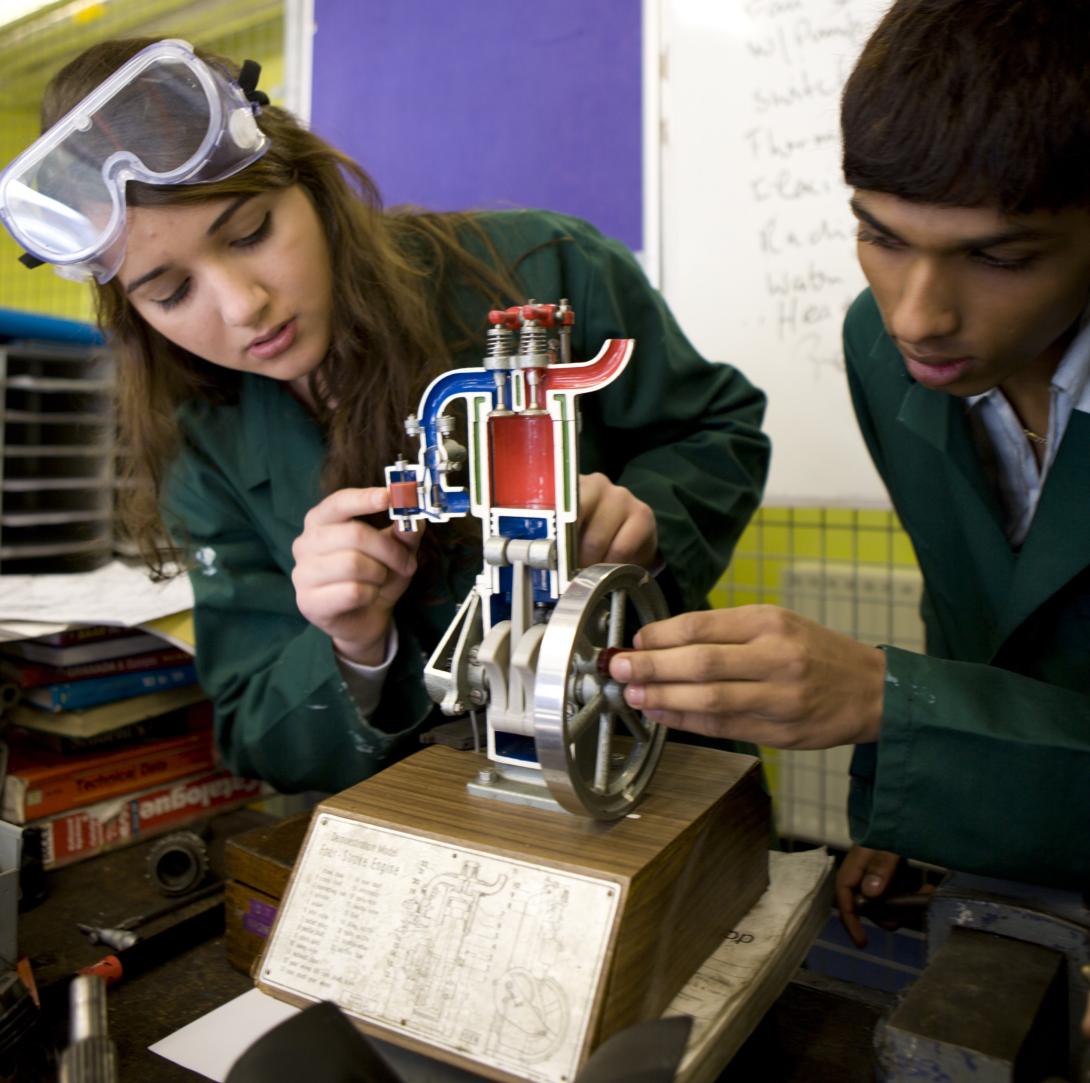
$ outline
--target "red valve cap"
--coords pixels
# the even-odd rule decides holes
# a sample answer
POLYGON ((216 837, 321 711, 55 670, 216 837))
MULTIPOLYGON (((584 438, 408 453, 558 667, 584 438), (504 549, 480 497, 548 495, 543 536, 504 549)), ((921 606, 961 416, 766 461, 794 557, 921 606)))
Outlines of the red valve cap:
POLYGON ((609 678, 609 666, 613 657, 619 654, 631 652, 632 648, 614 647, 607 647, 600 651, 597 661, 597 669, 600 675, 609 678))

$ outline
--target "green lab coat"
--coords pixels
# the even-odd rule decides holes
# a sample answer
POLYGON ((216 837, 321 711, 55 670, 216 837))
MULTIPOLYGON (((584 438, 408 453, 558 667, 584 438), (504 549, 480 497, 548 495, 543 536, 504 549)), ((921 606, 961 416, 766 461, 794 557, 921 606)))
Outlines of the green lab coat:
MULTIPOLYGON (((215 701, 217 737, 229 766, 245 775, 265 778, 282 790, 338 790, 354 783, 416 746, 416 737, 433 707, 422 682, 422 662, 451 620, 482 562, 476 549, 461 561, 450 553, 439 584, 425 591, 414 582, 395 610, 400 645, 374 716, 362 718, 339 675, 329 638, 299 615, 290 578, 292 541, 302 531, 304 515, 321 497, 319 475, 325 452, 322 433, 281 383, 246 374, 237 406, 189 403, 180 412, 187 444, 170 477, 164 511, 193 548, 197 666, 202 684, 215 701)), ((506 212, 479 218, 502 258, 515 264, 524 295, 544 302, 569 297, 577 314, 572 347, 576 359, 591 359, 608 337, 634 337, 638 343, 627 371, 606 389, 582 397, 581 471, 604 473, 654 508, 665 569, 658 578, 675 610, 698 607, 724 568, 737 538, 758 502, 767 467, 768 443, 759 430, 765 399, 737 370, 700 358, 627 251, 583 222, 546 212, 506 212)), ((470 326, 484 325, 481 301, 455 295, 470 326)), ((479 365, 483 347, 452 360, 452 367, 479 365)))
POLYGON ((857 298, 846 319, 844 337, 850 387, 860 428, 919 559, 925 586, 922 610, 926 628, 927 656, 886 646, 887 672, 880 742, 856 750, 850 803, 853 837, 863 844, 969 872, 1085 890, 1090 884, 1090 415, 1075 411, 1047 478, 1030 531, 1019 551, 1012 549, 1004 534, 999 504, 975 449, 961 399, 915 384, 884 328, 870 291, 857 298))

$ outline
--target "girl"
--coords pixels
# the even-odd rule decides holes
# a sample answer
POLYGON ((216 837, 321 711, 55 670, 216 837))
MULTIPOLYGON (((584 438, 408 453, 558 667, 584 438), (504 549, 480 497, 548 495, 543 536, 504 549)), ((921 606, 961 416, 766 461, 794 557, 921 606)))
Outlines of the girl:
POLYGON ((455 526, 403 536, 389 526, 382 468, 408 448, 402 425, 429 380, 442 368, 479 364, 487 310, 525 301, 569 298, 578 316, 572 352, 589 359, 609 337, 634 337, 637 353, 621 378, 583 403, 580 562, 628 561, 653 567, 674 609, 699 607, 758 500, 767 464, 762 395, 731 367, 708 363, 692 348, 627 251, 580 220, 539 212, 460 214, 384 213, 368 175, 279 107, 254 108, 253 71, 167 43, 133 40, 95 45, 54 77, 43 104, 44 137, 10 168, 42 199, 75 214, 83 230, 66 247, 34 230, 38 217, 0 180, 0 215, 33 257, 94 275, 99 319, 119 360, 120 424, 129 455, 123 519, 152 568, 183 555, 192 569, 199 678, 215 703, 217 736, 228 765, 241 774, 265 778, 281 790, 344 789, 410 749, 433 709, 422 680, 423 662, 450 621, 480 564, 480 549, 455 526), (94 91, 91 128, 64 115, 94 91), (217 133, 207 94, 226 102, 217 133), (111 219, 108 184, 124 193, 111 219), (131 175, 116 173, 119 149, 131 175), (163 550, 164 526, 175 544, 163 550))

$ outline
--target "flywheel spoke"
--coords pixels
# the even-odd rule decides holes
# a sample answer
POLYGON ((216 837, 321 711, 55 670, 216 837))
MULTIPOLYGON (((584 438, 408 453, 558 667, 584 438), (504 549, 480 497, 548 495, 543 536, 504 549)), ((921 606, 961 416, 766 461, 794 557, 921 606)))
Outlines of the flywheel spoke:
POLYGON ((651 740, 651 728, 642 715, 626 705, 617 709, 617 715, 638 742, 645 743, 651 740))
POLYGON ((570 744, 577 744, 589 726, 596 720, 604 700, 603 694, 599 690, 590 701, 581 708, 577 712, 567 723, 567 738, 570 744))
POLYGON ((607 645, 611 647, 622 647, 624 642, 625 614, 627 602, 627 591, 623 589, 617 589, 612 594, 610 600, 610 610, 607 645))
POLYGON ((603 712, 600 718, 598 734, 597 751, 594 774, 594 788, 603 793, 607 790, 611 763, 612 742, 613 730, 611 717, 608 712, 603 712))

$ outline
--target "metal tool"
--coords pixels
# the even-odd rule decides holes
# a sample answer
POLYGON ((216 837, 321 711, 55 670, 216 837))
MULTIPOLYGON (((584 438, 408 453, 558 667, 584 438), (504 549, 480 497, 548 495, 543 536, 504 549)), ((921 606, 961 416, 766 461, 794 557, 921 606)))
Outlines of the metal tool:
POLYGON ((70 1027, 69 1044, 61 1055, 59 1077, 60 1083, 118 1083, 118 1068, 115 1048, 107 1033, 106 987, 101 978, 81 974, 73 979, 70 986, 70 1027))
POLYGON ((140 938, 135 929, 224 890, 224 881, 216 880, 195 891, 189 893, 150 911, 126 918, 111 927, 94 926, 80 923, 76 927, 95 944, 100 943, 117 951, 123 951, 135 945, 140 938))
POLYGON ((859 893, 854 896, 856 914, 861 918, 865 917, 877 925, 889 924, 894 927, 904 924, 927 908, 933 896, 931 891, 922 891, 914 893, 886 895, 873 897, 859 893))
POLYGON ((1082 969, 1090 963, 1090 909, 1078 894, 953 872, 941 883, 928 903, 928 963, 922 975, 907 992, 891 1016, 878 1026, 874 1040, 884 1083, 906 1083, 924 1078, 987 1083, 1054 1078, 1089 1083, 1081 1025, 1087 991, 1082 969))
POLYGON ((116 951, 124 950, 136 943, 139 938, 138 934, 131 930, 118 927, 109 928, 78 923, 77 928, 80 932, 87 936, 92 944, 102 944, 116 951))

